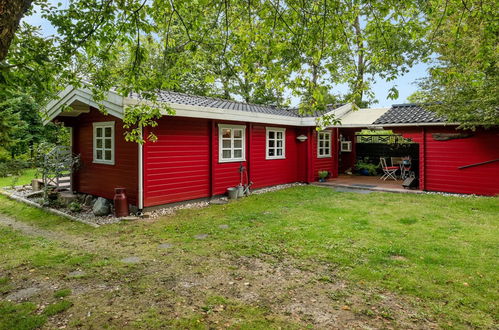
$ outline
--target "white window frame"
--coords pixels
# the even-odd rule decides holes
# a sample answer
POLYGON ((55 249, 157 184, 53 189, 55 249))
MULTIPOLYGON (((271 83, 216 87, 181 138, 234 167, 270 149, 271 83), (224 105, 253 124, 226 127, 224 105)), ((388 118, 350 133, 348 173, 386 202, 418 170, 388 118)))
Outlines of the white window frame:
POLYGON ((237 125, 223 124, 219 124, 219 137, 218 141, 219 147, 219 163, 235 162, 246 161, 246 136, 245 138, 246 126, 244 125, 237 125), (230 137, 231 144, 230 148, 223 148, 223 129, 231 129, 231 139, 230 137), (242 131, 241 138, 242 141, 241 148, 234 148, 234 129, 239 129, 242 131), (231 158, 223 158, 223 150, 231 150, 231 158), (234 149, 242 149, 241 157, 234 157, 234 149))
POLYGON ((285 159, 286 157, 286 128, 266 127, 266 159, 268 160, 281 159, 285 159), (274 132, 274 139, 275 143, 273 148, 274 150, 274 156, 270 156, 269 153, 269 139, 270 141, 269 134, 270 132, 274 132), (282 150, 282 155, 277 155, 277 149, 279 149, 280 148, 276 146, 277 140, 278 142, 277 135, 278 131, 282 133, 282 147, 280 147, 282 150))
POLYGON ((93 163, 101 164, 114 165, 115 163, 115 121, 108 121, 106 122, 94 122, 93 125, 93 163), (103 135, 102 140, 103 140, 102 145, 102 149, 101 147, 103 157, 104 157, 105 151, 110 149, 105 149, 105 137, 104 139, 105 128, 111 128, 111 160, 97 159, 97 128, 102 128, 103 135))
POLYGON ((320 158, 328 158, 332 156, 332 144, 331 137, 332 135, 330 131, 319 131, 317 135, 317 157, 320 158), (321 148, 320 143, 321 141, 324 142, 328 141, 330 146, 326 149, 323 145, 321 148), (323 154, 321 156, 320 151, 321 149, 323 150, 323 154), (324 151, 328 151, 327 153, 324 151))

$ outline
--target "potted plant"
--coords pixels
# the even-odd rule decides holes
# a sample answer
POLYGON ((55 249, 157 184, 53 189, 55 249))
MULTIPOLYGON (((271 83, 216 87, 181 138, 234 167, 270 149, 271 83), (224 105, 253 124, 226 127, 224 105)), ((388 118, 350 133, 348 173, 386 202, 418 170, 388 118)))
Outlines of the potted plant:
POLYGON ((379 166, 374 164, 368 163, 362 161, 358 161, 355 165, 355 167, 357 170, 361 175, 372 176, 377 175, 377 170, 379 166))
POLYGON ((318 172, 319 182, 325 182, 327 177, 329 176, 329 172, 327 170, 323 170, 318 172))

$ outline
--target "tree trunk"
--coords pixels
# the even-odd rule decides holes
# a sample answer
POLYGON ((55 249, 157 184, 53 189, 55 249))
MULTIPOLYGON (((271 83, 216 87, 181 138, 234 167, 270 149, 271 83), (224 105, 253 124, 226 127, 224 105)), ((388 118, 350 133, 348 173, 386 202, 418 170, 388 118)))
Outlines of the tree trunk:
POLYGON ((356 96, 355 103, 360 106, 363 102, 362 103, 364 88, 364 75, 365 71, 364 50, 364 43, 362 39, 362 30, 360 26, 359 16, 357 16, 354 23, 354 26, 356 38, 356 45, 358 53, 357 54, 357 69, 353 92, 356 96))
POLYGON ((33 0, 0 0, 0 62, 5 60, 7 56, 10 45, 13 38, 19 26, 20 21, 28 9, 31 7, 33 0))

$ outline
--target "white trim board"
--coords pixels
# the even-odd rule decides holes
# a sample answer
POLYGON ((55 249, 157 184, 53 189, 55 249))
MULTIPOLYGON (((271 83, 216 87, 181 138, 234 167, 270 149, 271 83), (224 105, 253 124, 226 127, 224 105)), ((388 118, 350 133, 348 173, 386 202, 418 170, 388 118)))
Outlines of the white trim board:
MULTIPOLYGON (((242 122, 261 123, 271 125, 279 125, 305 127, 313 127, 317 126, 317 121, 319 117, 296 117, 238 110, 231 110, 218 108, 172 103, 167 102, 165 103, 175 111, 175 116, 191 118, 198 118, 242 122)), ((44 125, 63 113, 62 109, 64 105, 69 105, 75 101, 79 101, 92 107, 99 108, 99 104, 93 100, 91 90, 85 87, 77 88, 73 86, 69 86, 59 93, 58 98, 47 103, 43 110, 46 115, 44 125)), ((372 126, 374 121, 378 119, 385 112, 390 108, 364 109, 354 110, 352 104, 346 104, 325 114, 328 115, 334 115, 337 119, 346 121, 337 125, 331 125, 325 128, 336 127, 365 127, 372 126), (369 120, 362 118, 364 114, 369 114, 369 120)), ((127 105, 146 104, 152 105, 152 102, 128 97, 123 97, 113 91, 107 93, 107 98, 101 102, 105 107, 109 114, 121 119, 124 117, 124 109, 127 105)), ((382 124, 377 126, 395 127, 398 126, 440 126, 459 125, 456 123, 403 123, 399 124, 382 124)), ((72 112, 67 115, 75 116, 78 113, 72 112)))

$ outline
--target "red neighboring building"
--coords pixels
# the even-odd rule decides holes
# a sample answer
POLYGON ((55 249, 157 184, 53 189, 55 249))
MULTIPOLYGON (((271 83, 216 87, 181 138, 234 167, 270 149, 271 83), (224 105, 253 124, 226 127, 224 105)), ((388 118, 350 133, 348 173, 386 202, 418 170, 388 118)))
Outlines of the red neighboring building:
MULTIPOLYGON (((316 180, 318 171, 328 170, 333 178, 338 175, 339 161, 339 136, 373 124, 389 127, 420 144, 420 187, 425 190, 492 195, 499 194, 499 161, 479 165, 475 164, 499 159, 499 130, 479 130, 470 137, 436 142, 431 134, 457 132, 438 119, 431 122, 416 121, 411 115, 424 109, 414 107, 353 111, 351 104, 329 109, 329 113, 346 120, 344 126, 327 128, 319 133, 316 129, 316 117, 300 115, 297 111, 164 91, 158 94, 159 101, 167 103, 176 113, 174 117, 166 115, 158 120, 158 127, 144 129, 143 136, 153 133, 159 138, 157 142, 148 142, 143 145, 125 141, 122 120, 124 107, 142 102, 136 94, 125 98, 111 92, 104 104, 109 114, 104 115, 97 110, 98 105, 93 101, 89 90, 69 87, 46 107, 49 120, 57 120, 72 128, 73 152, 81 155, 81 167, 73 176, 73 190, 112 199, 115 187, 125 187, 130 202, 141 209, 165 204, 220 195, 240 183, 239 167, 242 163, 247 169, 249 180, 254 182, 253 188, 296 182, 312 182, 316 180), (70 105, 73 110, 62 112, 63 105, 70 105), (365 114, 363 121, 354 119, 365 114), (479 174, 490 170, 489 176, 479 174), (458 167, 474 165, 464 169, 458 167)), ((355 157, 342 157, 349 161, 354 163, 355 157)))

